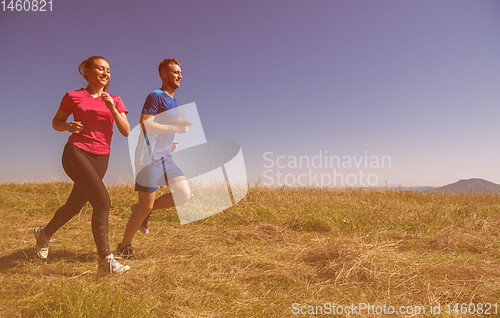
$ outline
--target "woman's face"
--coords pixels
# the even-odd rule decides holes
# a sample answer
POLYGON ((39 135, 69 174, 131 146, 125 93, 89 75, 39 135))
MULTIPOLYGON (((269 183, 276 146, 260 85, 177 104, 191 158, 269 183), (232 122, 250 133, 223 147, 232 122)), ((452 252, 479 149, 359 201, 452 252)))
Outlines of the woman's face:
POLYGON ((92 66, 84 70, 84 73, 87 77, 87 81, 89 84, 93 84, 97 86, 105 86, 109 82, 110 78, 110 68, 109 64, 106 60, 100 59, 95 59, 92 66))

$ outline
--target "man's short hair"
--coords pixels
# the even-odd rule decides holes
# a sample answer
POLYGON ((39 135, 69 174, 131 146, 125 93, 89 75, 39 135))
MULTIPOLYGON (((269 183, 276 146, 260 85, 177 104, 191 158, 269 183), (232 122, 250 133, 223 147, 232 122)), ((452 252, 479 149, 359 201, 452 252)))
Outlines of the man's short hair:
POLYGON ((178 59, 174 58, 170 59, 166 59, 162 60, 160 64, 159 65, 158 69, 160 77, 161 77, 161 74, 162 70, 166 69, 169 65, 169 64, 173 63, 179 66, 180 66, 180 62, 178 59))

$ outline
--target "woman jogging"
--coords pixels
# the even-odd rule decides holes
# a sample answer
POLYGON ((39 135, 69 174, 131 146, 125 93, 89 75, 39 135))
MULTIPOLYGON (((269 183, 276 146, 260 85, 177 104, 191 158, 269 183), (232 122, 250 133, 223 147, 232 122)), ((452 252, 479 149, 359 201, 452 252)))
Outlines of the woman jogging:
POLYGON ((88 83, 87 87, 66 93, 52 122, 52 127, 57 131, 67 131, 71 133, 62 155, 62 164, 65 171, 74 183, 73 188, 65 205, 59 208, 50 222, 45 226, 39 226, 35 228, 36 246, 36 253, 39 258, 46 259, 48 255, 50 241, 54 233, 80 211, 87 201, 91 203, 93 209, 91 225, 99 259, 97 273, 101 275, 125 273, 130 267, 119 263, 110 252, 108 241, 108 217, 111 204, 107 190, 102 180, 107 169, 114 121, 122 135, 127 137, 131 129, 126 116, 128 112, 119 96, 107 94, 110 78, 110 68, 109 63, 105 58, 98 56, 92 56, 82 62, 78 68, 79 72, 88 83), (73 121, 65 122, 72 113, 73 121))

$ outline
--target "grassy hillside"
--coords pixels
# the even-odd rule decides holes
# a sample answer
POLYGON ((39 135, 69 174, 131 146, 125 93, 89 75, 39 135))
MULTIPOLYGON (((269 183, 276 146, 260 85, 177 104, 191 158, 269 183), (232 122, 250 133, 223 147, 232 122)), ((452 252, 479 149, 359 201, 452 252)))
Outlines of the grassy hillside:
MULTIPOLYGON (((150 235, 137 234, 133 243, 138 260, 124 262, 132 267, 128 274, 97 279, 96 251, 90 228, 91 206, 86 206, 83 211, 55 234, 47 261, 35 258, 33 227, 47 223, 69 194, 71 183, 28 183, 23 184, 0 184, 1 239, 0 244, 0 317, 305 317, 300 312, 319 313, 320 307, 326 314, 332 303, 357 309, 356 317, 374 317, 374 310, 396 311, 391 315, 375 315, 379 317, 430 317, 430 308, 440 305, 441 313, 431 317, 472 317, 471 310, 486 312, 489 303, 500 313, 500 195, 486 194, 477 195, 410 192, 385 190, 268 189, 252 188, 246 198, 235 207, 204 220, 180 226, 175 210, 157 211, 152 217, 150 235), (426 314, 397 314, 402 305, 406 311, 421 312, 425 308, 426 314), (361 310, 362 304, 370 304, 372 312, 361 310)), ((130 185, 116 185, 109 188, 112 202, 109 242, 113 250, 120 241, 136 195, 130 185)))

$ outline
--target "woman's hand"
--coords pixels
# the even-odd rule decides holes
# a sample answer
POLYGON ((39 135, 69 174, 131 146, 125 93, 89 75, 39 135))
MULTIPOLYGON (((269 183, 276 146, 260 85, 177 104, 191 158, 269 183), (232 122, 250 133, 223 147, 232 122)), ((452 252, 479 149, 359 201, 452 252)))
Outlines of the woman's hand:
POLYGON ((130 125, 127 118, 125 113, 119 113, 115 106, 113 98, 108 94, 108 93, 104 92, 100 95, 103 102, 104 101, 106 106, 110 111, 121 134, 126 137, 129 135, 130 131, 130 125))
POLYGON ((107 108, 111 111, 113 111, 115 108, 114 102, 112 98, 108 93, 104 92, 101 94, 101 98, 103 102, 104 101, 107 108))
POLYGON ((69 123, 68 124, 68 132, 73 133, 80 133, 83 129, 84 126, 82 125, 80 121, 73 121, 69 123))
POLYGON ((62 110, 58 110, 52 121, 52 126, 54 130, 62 132, 67 131, 71 133, 79 133, 82 131, 84 127, 80 121, 72 121, 68 123, 66 122, 67 118, 68 120, 69 114, 67 114, 63 111, 62 110))

